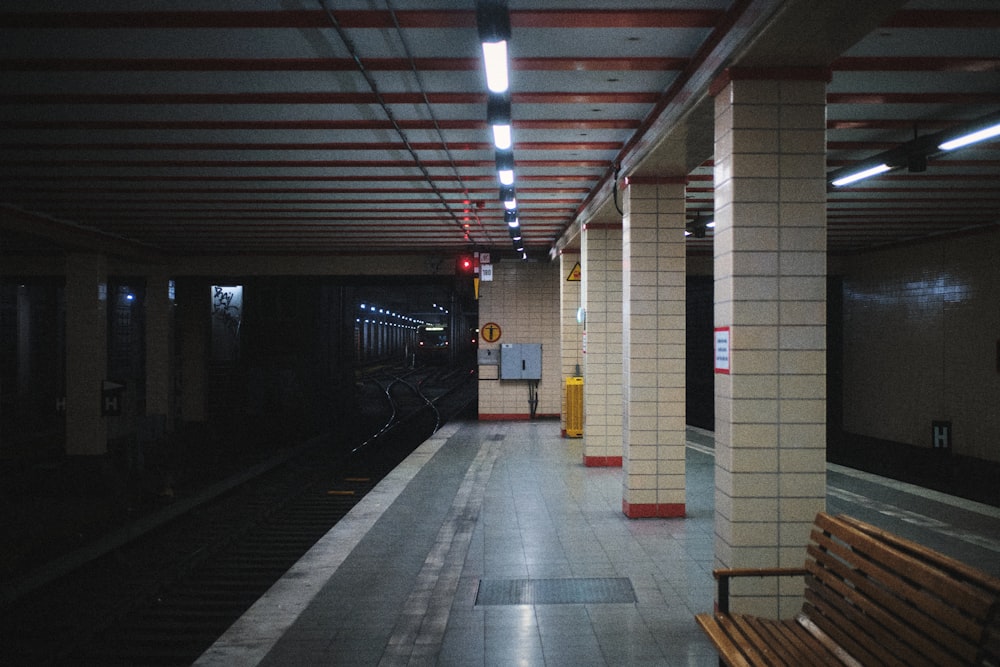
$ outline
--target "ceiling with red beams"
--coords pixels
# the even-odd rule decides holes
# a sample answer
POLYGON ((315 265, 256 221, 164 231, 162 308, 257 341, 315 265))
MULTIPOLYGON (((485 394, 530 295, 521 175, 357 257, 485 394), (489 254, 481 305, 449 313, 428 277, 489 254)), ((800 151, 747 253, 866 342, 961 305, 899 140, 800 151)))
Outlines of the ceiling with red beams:
MULTIPOLYGON (((471 249, 515 253, 499 194, 474 0, 258 0, 249 4, 217 0, 104 0, 99 3, 34 0, 2 4, 0 23, 0 255, 29 255, 59 248, 99 246, 143 256, 462 252, 471 249)), ((728 68, 828 68, 827 166, 834 173, 925 135, 944 132, 1000 111, 1000 2, 981 0, 509 0, 510 97, 518 215, 526 255, 541 259, 571 245, 574 227, 589 220, 614 223, 617 179, 627 176, 685 176, 690 220, 710 220, 713 208, 711 84, 728 68)), ((1000 138, 929 159, 924 170, 900 169, 831 191, 828 198, 829 251, 837 254, 986 227, 1000 223, 1000 138)), ((711 252, 711 231, 688 240, 692 252, 711 252)))

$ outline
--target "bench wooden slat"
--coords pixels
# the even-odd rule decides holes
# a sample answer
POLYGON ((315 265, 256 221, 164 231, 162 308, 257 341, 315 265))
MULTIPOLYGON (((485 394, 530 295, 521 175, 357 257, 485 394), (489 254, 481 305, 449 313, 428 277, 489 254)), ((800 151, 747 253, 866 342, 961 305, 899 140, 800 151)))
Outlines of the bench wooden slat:
POLYGON ((995 598, 1000 595, 1000 579, 968 565, 964 563, 899 536, 846 515, 839 515, 837 519, 864 533, 889 545, 898 550, 928 562, 941 569, 948 572, 953 579, 967 582, 979 589, 987 592, 995 598))
POLYGON ((816 644, 806 629, 797 623, 795 619, 783 620, 774 620, 751 617, 745 617, 748 623, 754 626, 762 640, 779 646, 782 655, 786 656, 783 663, 794 667, 800 667, 804 665, 824 665, 828 667, 843 667, 841 663, 823 647, 816 644))
MULTIPOLYGON (((905 602, 893 596, 891 589, 897 582, 885 578, 872 582, 861 570, 851 569, 828 558, 822 565, 815 568, 815 577, 807 585, 816 597, 828 598, 836 614, 845 616, 859 631, 862 627, 874 645, 887 646, 894 654, 906 656, 916 664, 926 655, 932 657, 928 664, 948 664, 954 657, 942 651, 930 638, 929 634, 940 635, 936 628, 936 621, 910 612, 905 602), (878 585, 887 585, 886 590, 879 590, 878 585)), ((971 659, 975 653, 975 647, 967 643, 962 644, 952 641, 951 650, 966 648, 964 658, 971 659)), ((823 628, 826 614, 823 618, 815 617, 814 621, 823 628)))
POLYGON ((742 638, 738 640, 731 636, 730 632, 732 628, 731 624, 725 621, 728 617, 720 615, 714 616, 710 614, 699 614, 695 616, 696 621, 712 642, 718 651, 723 662, 732 667, 753 667, 756 663, 752 660, 759 659, 759 654, 753 654, 749 656, 745 653, 742 638))
MULTIPOLYGON (((807 554, 816 561, 809 569, 814 576, 823 577, 817 568, 824 567, 838 573, 841 578, 852 580, 860 591, 880 602, 884 606, 892 608, 898 600, 899 587, 891 590, 883 583, 900 578, 875 564, 865 561, 856 561, 853 555, 846 555, 844 550, 825 542, 823 538, 814 539, 818 544, 807 546, 807 554), (841 557, 848 569, 838 569, 834 562, 819 550, 824 549, 841 557), (852 577, 851 573, 858 573, 858 577, 852 577), (871 579, 870 585, 865 584, 871 579)), ((974 644, 979 641, 985 615, 978 617, 956 612, 955 607, 910 585, 907 593, 917 604, 905 606, 900 610, 909 623, 934 626, 941 625, 947 626, 937 632, 938 639, 943 641, 954 631, 974 644)), ((917 568, 912 570, 918 578, 917 568)), ((982 611, 988 611, 988 607, 984 607, 982 611)))
POLYGON ((949 559, 941 555, 932 559, 932 552, 924 548, 914 551, 901 549, 858 528, 856 523, 850 524, 834 517, 822 516, 817 519, 817 526, 831 531, 839 520, 841 525, 854 530, 850 544, 854 551, 866 554, 868 558, 876 558, 880 564, 891 569, 896 578, 914 580, 920 590, 936 596, 951 606, 958 608, 978 619, 985 619, 1000 590, 990 592, 974 585, 955 585, 970 583, 957 576, 959 570, 945 566, 949 559))
MULTIPOLYGON (((899 646, 904 643, 917 656, 931 658, 936 665, 953 663, 957 656, 964 663, 975 659, 985 617, 969 619, 963 613, 988 613, 989 601, 968 591, 948 596, 955 604, 948 604, 938 596, 913 583, 933 580, 938 573, 931 571, 927 564, 902 560, 887 552, 891 549, 882 543, 872 543, 867 536, 851 535, 851 545, 846 546, 823 534, 814 532, 813 539, 817 546, 810 545, 807 552, 814 560, 806 564, 817 580, 837 590, 839 596, 851 601, 853 606, 845 609, 845 613, 854 613, 855 607, 872 619, 874 624, 863 621, 876 641, 899 646), (886 563, 908 573, 906 577, 882 565, 886 563)), ((954 587, 962 587, 961 582, 953 582, 954 587)))
MULTIPOLYGON (((826 599, 832 611, 822 616, 810 616, 821 628, 831 621, 830 615, 842 617, 841 624, 850 624, 850 634, 856 641, 870 645, 873 653, 883 647, 910 664, 944 665, 956 663, 954 653, 946 652, 925 633, 941 634, 935 628, 937 621, 924 616, 920 617, 907 607, 906 601, 898 597, 901 583, 886 573, 875 572, 873 566, 865 563, 839 563, 828 554, 826 560, 815 566, 815 576, 807 585, 815 596, 826 599)), ((964 647, 973 651, 971 657, 966 650, 965 660, 974 657, 975 649, 965 642, 964 647)), ((950 651, 963 647, 952 645, 950 651)), ((830 549, 840 549, 835 544, 830 549)))
POLYGON ((890 663, 893 655, 891 649, 873 640, 870 635, 847 617, 842 606, 831 596, 817 596, 814 589, 807 587, 804 596, 803 613, 821 630, 849 654, 865 665, 890 663))
POLYGON ((782 647, 777 645, 772 641, 768 641, 770 633, 762 628, 761 618, 739 614, 733 614, 730 619, 734 627, 741 635, 748 646, 753 646, 763 658, 763 663, 772 667, 798 667, 789 663, 783 655, 782 647))
MULTIPOLYGON (((966 665, 1000 667, 1000 581, 963 563, 855 519, 818 513, 807 549, 804 602, 801 613, 794 619, 776 620, 725 612, 722 608, 715 615, 702 614, 695 617, 720 653, 721 660, 734 667, 765 665, 773 667, 808 665, 905 665, 909 667, 946 667, 966 665)), ((787 568, 717 570, 713 574, 719 581, 719 595, 732 577, 789 575, 787 568)))
POLYGON ((845 665, 848 667, 865 667, 841 645, 837 644, 832 638, 827 635, 806 616, 801 612, 795 617, 797 622, 812 638, 816 644, 821 647, 824 652, 834 655, 839 662, 836 664, 845 665))
POLYGON ((810 629, 798 619, 780 620, 763 619, 739 614, 722 615, 698 614, 696 620, 722 654, 725 663, 734 667, 749 667, 753 665, 788 665, 792 667, 815 665, 829 667, 862 666, 830 640, 824 641, 817 639, 822 633, 818 628, 810 629), (780 647, 780 653, 776 654, 770 646, 780 647))

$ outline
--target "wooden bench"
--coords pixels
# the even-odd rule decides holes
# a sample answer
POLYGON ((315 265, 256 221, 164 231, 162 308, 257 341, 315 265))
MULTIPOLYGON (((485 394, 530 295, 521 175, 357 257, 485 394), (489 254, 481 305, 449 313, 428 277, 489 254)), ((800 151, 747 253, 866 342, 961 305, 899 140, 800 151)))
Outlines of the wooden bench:
POLYGON ((1000 666, 1000 580, 939 553, 855 519, 819 513, 813 527, 804 568, 714 570, 718 585, 717 613, 696 615, 696 620, 720 653, 720 662, 732 667, 755 665, 801 667, 807 665, 896 665, 937 667, 955 665, 1000 666), (804 576, 806 585, 802 610, 794 619, 776 620, 729 612, 729 579, 747 576, 804 576))

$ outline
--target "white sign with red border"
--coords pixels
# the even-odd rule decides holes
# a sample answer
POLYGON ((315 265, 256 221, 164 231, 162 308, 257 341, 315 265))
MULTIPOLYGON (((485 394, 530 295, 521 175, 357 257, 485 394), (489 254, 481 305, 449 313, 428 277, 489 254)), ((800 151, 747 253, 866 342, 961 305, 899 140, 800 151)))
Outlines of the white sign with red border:
POLYGON ((714 344, 715 356, 714 369, 717 374, 730 374, 730 353, 731 349, 730 340, 730 327, 718 327, 714 329, 715 335, 715 346, 714 344))

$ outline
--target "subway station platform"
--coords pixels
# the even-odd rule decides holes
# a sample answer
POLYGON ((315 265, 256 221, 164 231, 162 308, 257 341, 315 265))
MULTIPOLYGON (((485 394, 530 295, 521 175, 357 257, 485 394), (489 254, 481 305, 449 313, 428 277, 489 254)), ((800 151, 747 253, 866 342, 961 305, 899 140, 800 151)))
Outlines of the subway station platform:
MULTIPOLYGON (((692 619, 713 606, 713 458, 711 434, 689 429, 687 464, 687 518, 627 520, 621 512, 622 469, 583 467, 580 440, 562 438, 557 420, 522 422, 468 422, 447 424, 377 486, 199 659, 197 665, 704 665, 717 665, 717 656, 692 619)), ((828 510, 857 516, 1000 576, 1000 509, 832 465, 828 472, 828 510)))

